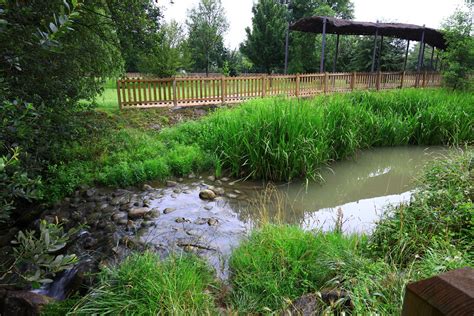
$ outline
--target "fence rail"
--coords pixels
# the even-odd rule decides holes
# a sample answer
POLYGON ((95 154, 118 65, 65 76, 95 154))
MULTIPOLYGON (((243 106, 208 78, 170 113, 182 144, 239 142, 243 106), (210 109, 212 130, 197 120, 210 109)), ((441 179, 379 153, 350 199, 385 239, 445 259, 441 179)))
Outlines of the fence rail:
POLYGON ((417 88, 432 87, 437 87, 441 85, 441 77, 439 73, 430 72, 410 73, 401 72, 393 73, 380 73, 326 73, 294 75, 250 76, 241 77, 199 78, 137 79, 132 78, 117 80, 117 87, 118 102, 121 109, 155 107, 184 106, 210 105, 215 104, 238 103, 249 99, 270 96, 307 97, 336 92, 346 92, 360 90, 382 90, 406 88, 413 87, 417 88))

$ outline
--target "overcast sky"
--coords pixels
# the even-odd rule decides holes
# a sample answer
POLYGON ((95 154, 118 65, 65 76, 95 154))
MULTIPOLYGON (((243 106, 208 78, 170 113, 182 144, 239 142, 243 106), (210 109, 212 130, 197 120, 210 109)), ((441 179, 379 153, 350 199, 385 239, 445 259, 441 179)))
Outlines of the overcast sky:
MULTIPOLYGON (((442 21, 452 13, 455 9, 463 4, 464 0, 365 0, 353 0, 355 8, 355 20, 374 22, 377 20, 423 25, 424 24, 428 27, 436 28, 440 27, 442 21)), ((236 48, 245 39, 245 28, 251 25, 252 12, 251 11, 253 3, 257 0, 222 0, 223 5, 230 27, 225 37, 225 43, 232 48, 236 48)), ((174 4, 170 4, 170 0, 158 0, 165 8, 164 16, 167 21, 174 19, 181 23, 185 23, 187 11, 198 3, 200 0, 174 0, 174 4)))

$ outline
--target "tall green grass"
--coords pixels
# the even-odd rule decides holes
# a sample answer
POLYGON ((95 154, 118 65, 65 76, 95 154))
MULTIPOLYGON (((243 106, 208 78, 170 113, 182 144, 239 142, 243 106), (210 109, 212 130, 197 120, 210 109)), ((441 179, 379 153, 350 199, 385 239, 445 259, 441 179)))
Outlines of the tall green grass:
POLYGON ((323 96, 308 100, 284 99, 267 99, 253 100, 233 109, 222 109, 197 123, 188 123, 164 132, 162 136, 164 141, 169 140, 193 143, 198 143, 202 148, 215 151, 219 158, 219 164, 232 175, 275 180, 287 180, 298 177, 314 177, 322 164, 350 156, 359 149, 375 146, 416 145, 449 145, 467 143, 474 141, 474 95, 437 90, 418 90, 385 91, 381 93, 367 92, 342 95, 323 96))
POLYGON ((267 225, 256 231, 233 252, 230 262, 230 267, 232 271, 231 282, 233 290, 231 298, 234 308, 243 313, 263 313, 277 310, 285 306, 288 302, 306 293, 319 291, 334 275, 328 262, 329 258, 336 258, 345 257, 347 253, 356 253, 362 241, 356 236, 346 237, 338 233, 331 233, 327 234, 306 232, 297 227, 267 225))
POLYGON ((75 315, 179 315, 203 315, 216 313, 213 299, 209 291, 214 287, 212 274, 205 264, 201 260, 194 257, 172 257, 162 261, 156 255, 146 252, 142 254, 135 254, 128 258, 118 268, 108 269, 102 272, 99 283, 93 291, 77 303, 68 313, 75 315))

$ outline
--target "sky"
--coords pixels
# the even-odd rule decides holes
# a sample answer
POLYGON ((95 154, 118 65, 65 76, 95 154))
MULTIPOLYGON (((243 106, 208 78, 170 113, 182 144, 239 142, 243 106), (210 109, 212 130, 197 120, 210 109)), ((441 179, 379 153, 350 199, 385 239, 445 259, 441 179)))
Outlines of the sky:
MULTIPOLYGON (((355 11, 355 20, 361 21, 374 22, 378 20, 390 22, 408 23, 412 24, 423 25, 433 28, 439 28, 444 19, 453 13, 455 9, 463 4, 465 0, 353 0, 355 11)), ((251 11, 253 4, 256 0, 221 0, 229 23, 229 29, 225 36, 225 42, 228 47, 234 48, 238 48, 239 44, 245 39, 245 28, 251 25, 252 12, 251 11)), ((174 20, 184 24, 186 19, 187 11, 197 4, 200 0, 173 0, 174 4, 170 4, 170 0, 159 0, 159 2, 165 9, 164 14, 167 21, 174 20)))

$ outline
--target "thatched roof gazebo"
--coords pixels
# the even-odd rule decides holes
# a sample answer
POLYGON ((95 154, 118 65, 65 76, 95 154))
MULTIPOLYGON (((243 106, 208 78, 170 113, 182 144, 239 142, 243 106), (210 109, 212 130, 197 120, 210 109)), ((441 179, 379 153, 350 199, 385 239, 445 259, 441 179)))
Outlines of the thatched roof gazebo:
POLYGON ((380 52, 382 47, 383 37, 392 37, 407 40, 407 47, 405 56, 404 69, 406 69, 407 59, 410 41, 418 41, 421 43, 419 53, 417 71, 423 67, 425 45, 427 44, 433 47, 431 58, 432 65, 435 48, 442 50, 446 49, 446 42, 441 32, 435 29, 410 24, 394 23, 383 23, 361 22, 330 17, 320 16, 313 16, 305 18, 299 20, 290 26, 290 31, 297 31, 322 34, 322 52, 321 57, 320 72, 324 72, 324 60, 326 41, 326 34, 337 34, 336 47, 336 51, 333 68, 335 70, 339 46, 339 35, 374 35, 374 47, 372 59, 372 73, 375 69, 377 46, 377 38, 381 36, 380 47, 380 52))

